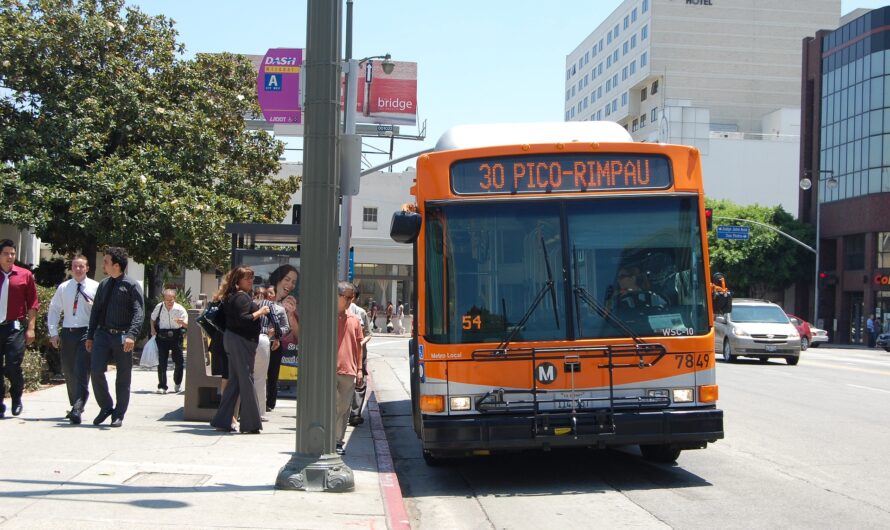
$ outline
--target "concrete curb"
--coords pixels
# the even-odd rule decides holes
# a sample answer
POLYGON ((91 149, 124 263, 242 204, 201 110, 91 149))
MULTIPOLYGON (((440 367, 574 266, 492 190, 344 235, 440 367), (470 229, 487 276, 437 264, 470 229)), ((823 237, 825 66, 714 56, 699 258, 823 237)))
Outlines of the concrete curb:
POLYGON ((397 476, 395 472, 390 450, 379 409, 374 390, 370 387, 370 394, 367 407, 370 422, 370 426, 376 457, 379 484, 382 496, 386 518, 387 528, 391 530, 410 530, 411 526, 397 476))

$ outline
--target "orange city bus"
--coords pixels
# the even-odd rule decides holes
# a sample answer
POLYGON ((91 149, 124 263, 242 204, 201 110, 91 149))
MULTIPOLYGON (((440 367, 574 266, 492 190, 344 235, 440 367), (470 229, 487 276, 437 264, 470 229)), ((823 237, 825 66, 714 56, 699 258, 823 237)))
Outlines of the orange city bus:
POLYGON ((723 437, 723 413, 717 408, 712 305, 732 303, 728 293, 710 283, 700 156, 693 147, 633 142, 626 130, 611 121, 548 124, 460 126, 442 136, 434 151, 418 158, 416 184, 410 190, 417 201, 394 215, 390 234, 396 241, 414 244, 416 321, 410 346, 411 392, 415 430, 422 441, 424 456, 431 465, 444 457, 488 454, 493 451, 579 446, 598 447, 638 444, 644 457, 658 461, 674 461, 683 449, 698 449, 723 437))

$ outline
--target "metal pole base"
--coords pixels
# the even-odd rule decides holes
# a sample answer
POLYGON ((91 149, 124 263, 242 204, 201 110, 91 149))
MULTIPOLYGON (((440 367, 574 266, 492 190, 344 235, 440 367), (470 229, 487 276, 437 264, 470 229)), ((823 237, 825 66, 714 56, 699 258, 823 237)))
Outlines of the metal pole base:
POLYGON ((279 471, 275 485, 276 489, 290 490, 336 492, 348 492, 354 489, 354 478, 353 471, 342 460, 340 456, 334 453, 317 456, 294 454, 286 465, 279 471))

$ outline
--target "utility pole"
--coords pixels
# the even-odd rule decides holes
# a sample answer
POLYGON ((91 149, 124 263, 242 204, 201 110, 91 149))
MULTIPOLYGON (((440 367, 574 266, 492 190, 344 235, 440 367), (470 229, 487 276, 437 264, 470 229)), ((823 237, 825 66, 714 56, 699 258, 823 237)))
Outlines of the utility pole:
POLYGON ((355 486, 353 472, 335 452, 335 368, 336 364, 337 200, 340 190, 339 156, 340 44, 341 0, 307 0, 307 36, 305 118, 305 176, 303 184, 302 298, 313 302, 313 310, 302 315, 300 349, 311 354, 302 356, 299 378, 296 427, 296 451, 277 476, 276 487, 280 489, 339 492, 352 490, 355 486))

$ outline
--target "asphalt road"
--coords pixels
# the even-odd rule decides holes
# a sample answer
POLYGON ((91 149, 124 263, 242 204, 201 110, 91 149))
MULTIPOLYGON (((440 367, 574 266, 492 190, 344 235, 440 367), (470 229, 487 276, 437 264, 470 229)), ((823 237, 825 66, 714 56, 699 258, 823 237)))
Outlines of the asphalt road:
POLYGON ((402 490, 414 528, 553 528, 557 527, 724 528, 890 528, 890 352, 817 348, 804 352, 800 364, 792 368, 779 359, 763 365, 755 361, 718 365, 719 405, 725 412, 725 438, 703 450, 685 451, 674 466, 644 462, 637 449, 530 452, 465 459, 443 468, 429 468, 422 459, 420 445, 412 429, 408 396, 407 339, 376 337, 371 343, 369 362, 402 490))

